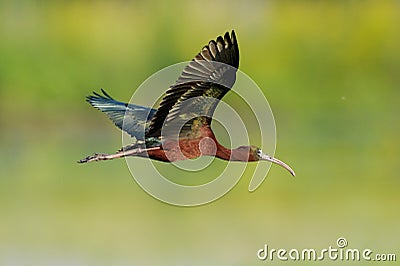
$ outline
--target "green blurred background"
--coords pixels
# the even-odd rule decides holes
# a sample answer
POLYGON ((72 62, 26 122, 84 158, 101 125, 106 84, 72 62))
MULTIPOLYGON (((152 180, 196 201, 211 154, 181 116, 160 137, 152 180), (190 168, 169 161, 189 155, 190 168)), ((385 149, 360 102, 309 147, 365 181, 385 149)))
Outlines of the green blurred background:
MULTIPOLYGON (((400 102, 400 4, 396 1, 219 1, 180 1, 167 3, 150 1, 1 1, 0 10, 0 265, 258 265, 272 262, 260 262, 255 254, 266 243, 272 248, 328 248, 341 236, 346 237, 350 248, 369 248, 376 252, 400 254, 399 176, 398 172, 400 140, 399 106, 400 102), (299 176, 292 178, 281 167, 273 166, 262 186, 254 194, 246 191, 251 174, 245 175, 234 189, 220 200, 200 207, 186 208, 167 205, 146 194, 133 180, 124 160, 78 165, 76 160, 92 152, 111 152, 121 146, 121 134, 105 116, 86 104, 83 97, 100 88, 106 88, 116 99, 129 100, 134 90, 150 75, 168 65, 191 59, 207 41, 231 29, 236 29, 241 53, 240 68, 258 83, 267 97, 274 113, 277 126, 277 157, 291 164, 299 176)), ((300 266, 308 262, 294 262, 300 266)))

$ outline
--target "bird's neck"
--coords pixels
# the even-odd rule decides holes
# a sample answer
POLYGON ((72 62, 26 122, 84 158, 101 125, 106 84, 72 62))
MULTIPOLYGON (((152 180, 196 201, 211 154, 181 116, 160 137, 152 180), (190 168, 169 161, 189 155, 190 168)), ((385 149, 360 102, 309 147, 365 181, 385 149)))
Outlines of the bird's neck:
POLYGON ((227 148, 223 146, 218 143, 217 146, 217 148, 215 156, 221 159, 227 160, 229 161, 231 157, 232 151, 232 150, 227 148))
POLYGON ((218 158, 230 161, 240 161, 244 162, 251 161, 256 161, 257 159, 250 152, 250 147, 241 147, 234 149, 229 149, 223 146, 218 143, 217 147, 216 156, 218 158))

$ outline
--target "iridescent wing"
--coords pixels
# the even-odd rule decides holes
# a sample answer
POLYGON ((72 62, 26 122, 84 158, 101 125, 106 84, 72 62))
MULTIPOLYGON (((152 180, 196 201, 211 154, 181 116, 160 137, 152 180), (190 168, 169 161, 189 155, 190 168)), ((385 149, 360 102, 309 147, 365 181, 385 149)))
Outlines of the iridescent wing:
POLYGON ((237 69, 239 65, 239 50, 234 30, 231 35, 227 32, 223 37, 219 36, 215 41, 213 40, 200 51, 190 63, 186 66, 176 82, 167 91, 165 96, 162 100, 159 108, 152 118, 146 137, 159 137, 162 135, 168 134, 178 127, 182 128, 179 133, 181 136, 191 134, 193 129, 193 125, 200 123, 211 124, 211 118, 219 101, 232 87, 235 82, 237 69))

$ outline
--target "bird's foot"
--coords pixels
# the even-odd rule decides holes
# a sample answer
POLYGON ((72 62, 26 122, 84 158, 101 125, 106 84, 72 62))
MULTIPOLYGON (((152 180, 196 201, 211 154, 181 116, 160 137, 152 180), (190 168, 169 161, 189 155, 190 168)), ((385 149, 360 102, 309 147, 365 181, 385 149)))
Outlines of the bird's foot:
POLYGON ((87 163, 95 161, 106 160, 111 159, 107 157, 110 155, 106 154, 102 154, 96 153, 93 155, 87 156, 87 157, 78 161, 78 163, 87 163))

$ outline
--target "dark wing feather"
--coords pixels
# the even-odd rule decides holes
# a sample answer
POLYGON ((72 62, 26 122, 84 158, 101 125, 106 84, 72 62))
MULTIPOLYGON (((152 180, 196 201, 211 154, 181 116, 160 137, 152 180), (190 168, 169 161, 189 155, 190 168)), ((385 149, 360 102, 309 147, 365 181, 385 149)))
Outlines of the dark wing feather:
POLYGON ((223 37, 219 36, 215 41, 213 40, 198 53, 192 61, 186 66, 174 85, 169 88, 158 109, 150 123, 149 130, 146 136, 157 137, 161 136, 161 132, 164 122, 167 124, 173 121, 175 125, 180 123, 180 121, 186 121, 184 128, 190 129, 195 117, 206 117, 200 120, 210 123, 212 115, 220 99, 231 89, 236 79, 236 74, 239 63, 239 50, 234 30, 230 36, 228 32, 223 37), (192 119, 188 123, 188 119, 192 119))
POLYGON ((148 127, 148 123, 153 117, 157 110, 147 107, 140 106, 121 102, 115 100, 102 89, 103 96, 93 91, 94 95, 88 96, 87 100, 92 106, 105 113, 114 123, 118 127, 133 137, 139 140, 144 140, 145 133, 148 127))

